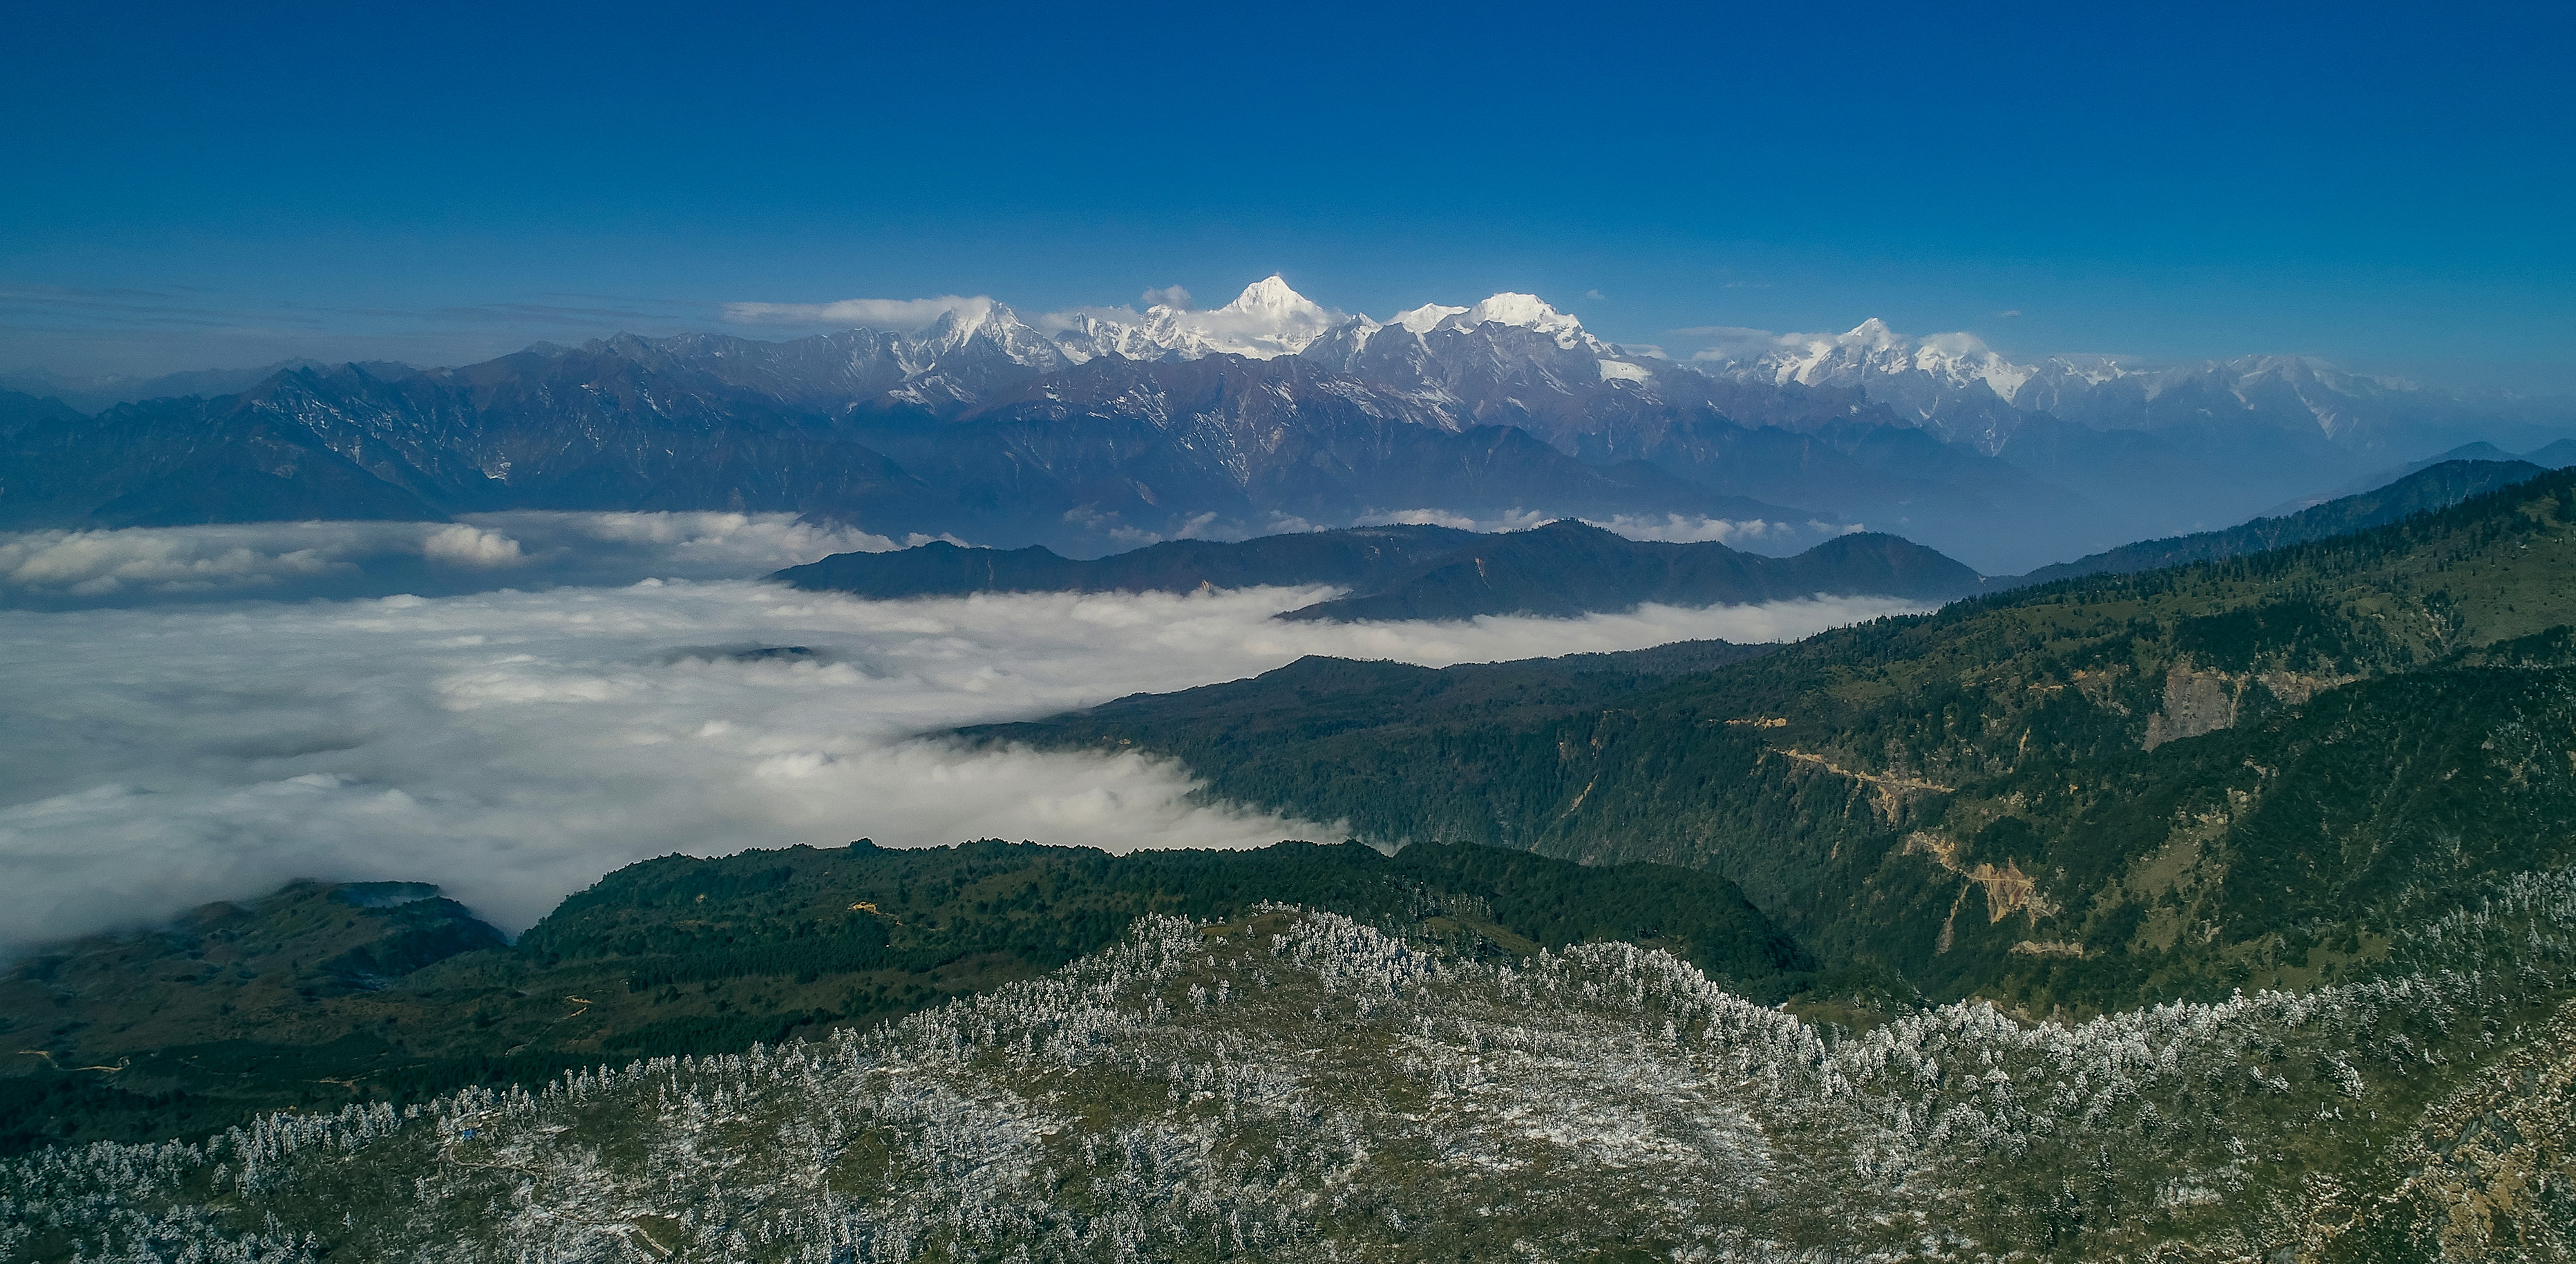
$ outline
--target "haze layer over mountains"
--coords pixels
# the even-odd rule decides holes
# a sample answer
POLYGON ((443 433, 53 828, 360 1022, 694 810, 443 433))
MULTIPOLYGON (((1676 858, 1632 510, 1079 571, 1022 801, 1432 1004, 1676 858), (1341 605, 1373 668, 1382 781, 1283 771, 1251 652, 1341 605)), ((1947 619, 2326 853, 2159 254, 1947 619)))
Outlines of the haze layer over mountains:
POLYGON ((150 385, 74 383, 23 373, 0 396, 0 528, 148 526, 318 518, 443 521, 458 515, 526 510, 795 512, 894 538, 947 535, 1004 547, 1041 543, 1080 557, 1178 536, 1229 538, 1384 520, 1513 527, 1575 515, 1645 539, 1714 539, 1785 555, 1864 526, 1938 548, 1990 574, 2020 571, 2149 536, 2220 527, 2472 438, 2534 448, 2571 427, 2568 402, 2445 393, 2286 356, 2155 366, 2096 356, 2011 361, 1965 333, 1909 339, 1872 320, 1840 336, 1684 330, 1709 345, 1696 352, 1606 343, 1538 297, 1505 292, 1464 307, 1429 303, 1381 321, 1316 305, 1274 275, 1219 308, 1092 309, 1027 319, 989 298, 734 307, 736 322, 883 323, 772 343, 713 333, 549 345, 459 368, 290 362, 252 383, 205 373, 170 383, 195 394, 80 409, 150 385))

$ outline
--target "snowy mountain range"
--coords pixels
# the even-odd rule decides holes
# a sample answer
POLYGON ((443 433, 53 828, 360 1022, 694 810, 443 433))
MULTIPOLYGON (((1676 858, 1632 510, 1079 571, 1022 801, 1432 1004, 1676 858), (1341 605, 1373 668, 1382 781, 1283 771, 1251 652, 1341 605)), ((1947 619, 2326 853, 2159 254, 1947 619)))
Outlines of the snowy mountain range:
POLYGON ((991 297, 735 307, 736 318, 845 322, 851 327, 776 342, 710 332, 551 345, 460 368, 289 363, 248 384, 209 380, 186 396, 85 410, 0 389, 0 528, 329 516, 426 516, 502 509, 763 508, 825 514, 894 534, 950 532, 983 543, 1097 551, 1185 533, 1226 536, 1372 520, 1507 523, 1570 513, 1676 539, 1719 539, 1791 552, 1860 525, 1905 535, 2000 574, 2147 537, 2218 527, 2472 438, 2525 450, 2576 430, 2568 402, 2460 396, 2281 356, 2169 366, 2081 356, 2016 363, 1966 333, 1906 338, 1875 319, 1837 336, 1714 330, 1708 349, 1678 357, 1604 341, 1538 296, 1511 292, 1372 318, 1328 309, 1271 275, 1215 309, 1172 301, 1024 317, 991 297))
POLYGON ((2473 400, 2401 380, 2349 372, 2312 357, 2267 355, 2167 364, 2100 356, 2052 356, 2017 364, 1967 332, 1906 337, 1873 318, 1845 333, 1776 335, 1752 330, 1720 330, 1718 343, 1690 357, 1699 371, 1738 381, 1856 388, 1945 437, 2001 453, 2025 418, 2042 414, 2103 429, 2167 429, 2201 420, 2239 419, 2313 434, 2328 443, 2354 450, 2383 449, 2415 438, 2409 431, 2448 424, 2565 425, 2569 402, 2524 400, 2498 393, 2473 400))
POLYGON ((957 358, 995 358, 1044 373, 1106 356, 1165 362, 1229 355, 1265 360, 1295 355, 1384 380, 1450 423, 1493 419, 1495 408, 1557 414, 1553 401, 1480 399, 1458 393, 1465 377, 1509 378, 1548 394, 1580 396, 1608 384, 1664 402, 1713 399, 1711 383, 1851 392, 1942 438, 2002 456, 2027 421, 2039 415, 2102 430, 2173 431, 2211 423, 2246 423, 2357 452, 2413 447, 2425 431, 2480 424, 2503 428, 2564 427, 2570 419, 2568 401, 2454 395, 2396 379, 2349 372, 2311 357, 2263 355, 2200 362, 2160 363, 2100 355, 2054 356, 2018 363, 1964 331, 1908 337, 1874 317, 1844 333, 1782 334, 1743 329, 1706 330, 1712 345, 1680 359, 1606 342, 1536 295, 1505 292, 1465 306, 1426 304, 1381 320, 1325 308, 1274 275, 1249 285, 1225 306, 1200 310, 1158 302, 1144 309, 1089 309, 1044 315, 1032 324, 990 299, 963 300, 926 330, 893 332, 896 360, 921 379, 888 388, 920 400, 968 401, 948 366, 957 358))

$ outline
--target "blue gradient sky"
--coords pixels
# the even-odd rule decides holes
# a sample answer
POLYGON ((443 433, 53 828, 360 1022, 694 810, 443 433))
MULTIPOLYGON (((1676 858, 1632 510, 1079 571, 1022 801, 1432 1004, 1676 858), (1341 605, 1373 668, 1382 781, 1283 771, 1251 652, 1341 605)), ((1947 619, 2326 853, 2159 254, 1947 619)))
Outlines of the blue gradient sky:
POLYGON ((2563 60, 2576 37, 2568 6, 1631 6, 960 6, 129 6, 8 4, 1 94, 12 174, 0 192, 0 368, 152 372, 308 355, 455 362, 546 339, 717 326, 720 303, 990 293, 1024 310, 1132 302, 1144 287, 1183 284, 1210 303, 1273 269, 1324 304, 1374 314, 1513 288, 1541 293, 1618 340, 1688 346, 1687 327, 1845 328, 1875 314, 1908 331, 1971 329, 2010 352, 2108 351, 2164 357, 2303 351, 2441 380, 2576 389, 2576 96, 2563 60))

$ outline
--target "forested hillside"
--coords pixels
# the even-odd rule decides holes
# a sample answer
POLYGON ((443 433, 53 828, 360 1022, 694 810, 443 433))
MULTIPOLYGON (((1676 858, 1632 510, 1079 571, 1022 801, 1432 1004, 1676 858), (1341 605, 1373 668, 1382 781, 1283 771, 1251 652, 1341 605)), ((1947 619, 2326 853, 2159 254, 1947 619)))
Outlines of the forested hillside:
POLYGON ((1829 633, 1760 658, 1553 715, 1411 715, 1379 666, 1309 660, 1263 678, 974 734, 1050 745, 1129 744, 1176 755, 1209 780, 1211 795, 1350 823, 1364 838, 1488 843, 1597 862, 1651 860, 1718 871, 1826 958, 1886 960, 1934 996, 1988 995, 2041 1015, 2329 979, 2382 951, 2389 924, 2450 899, 2481 876, 2565 863, 2576 838, 2576 584, 2576 476, 2563 472, 2387 527, 2248 557, 2154 572, 2073 579, 1829 633), (1294 680, 1301 704, 1284 708, 1278 686, 1294 680))
POLYGON ((1286 844, 1250 852, 1103 852, 987 841, 955 848, 758 850, 711 861, 675 856, 626 867, 570 899, 513 944, 423 883, 297 884, 260 902, 212 905, 157 933, 83 940, 14 964, 1 979, 0 1151, 51 1141, 203 1135, 265 1109, 411 1099, 460 1085, 542 1079, 561 1067, 610 1058, 720 1052, 841 1026, 864 1026, 1054 968, 1114 941, 1143 913, 1228 918, 1269 900, 1331 909, 1477 957, 1506 957, 1600 939, 1660 944, 1748 991, 1775 998, 1818 986, 1809 958, 1717 875, 1658 867, 1595 868, 1489 849, 1414 847, 1393 860, 1365 847, 1286 844))
POLYGON ((2259 518, 2226 529, 2134 543, 2065 563, 2043 567, 2003 583, 2019 586, 2106 572, 2133 572, 2240 556, 2382 526, 2419 513, 2446 508, 2470 498, 2524 482, 2545 472, 2544 466, 2521 460, 2458 459, 2438 462, 2374 488, 2283 515, 2259 518))
POLYGON ((1206 923, 1149 915, 1121 943, 1056 972, 870 1030, 719 1055, 605 1061, 530 1087, 270 1118, 201 1143, 56 1149, 0 1163, 0 1249, 8 1258, 303 1263, 339 1259, 799 1261, 1042 1260, 2107 1260, 2479 1261, 2563 1259, 2575 1248, 2576 1025, 2556 1006, 2576 978, 2576 897, 2564 873, 2484 884, 2475 911, 2401 928, 2370 979, 2030 1028, 1978 1003, 1907 1013, 1860 1037, 1839 1037, 1732 994, 1669 953, 1612 943, 1493 961, 1388 935, 1345 918, 1271 906, 1206 923))

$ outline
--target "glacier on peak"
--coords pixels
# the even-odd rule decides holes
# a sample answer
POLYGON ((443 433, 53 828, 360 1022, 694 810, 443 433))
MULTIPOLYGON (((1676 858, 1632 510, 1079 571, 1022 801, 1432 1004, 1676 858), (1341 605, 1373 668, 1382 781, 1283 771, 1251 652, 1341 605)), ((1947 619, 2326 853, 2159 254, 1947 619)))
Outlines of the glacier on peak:
POLYGON ((1845 333, 1770 334, 1759 330, 1726 330, 1727 341, 1693 355, 1693 363, 1720 376, 1784 386, 1866 386, 1872 378, 1919 373, 1952 390, 1981 384, 2004 402, 2011 402, 2040 368, 2011 362, 1969 332, 1950 332, 1915 338, 1899 334, 1881 318, 1871 317, 1845 333))
POLYGON ((1187 310, 1157 303, 1138 315, 1122 309, 1085 309, 1044 320, 1076 361, 1107 353, 1147 359, 1193 359, 1220 353, 1263 359, 1298 354, 1332 334, 1338 346, 1356 349, 1381 329, 1400 327, 1418 336, 1441 329, 1472 330, 1488 324, 1525 328, 1551 338, 1561 349, 1604 349, 1582 329, 1580 321, 1531 294, 1503 291, 1468 307, 1430 303, 1398 313, 1386 323, 1325 308, 1297 292, 1277 273, 1248 285, 1231 303, 1216 309, 1187 310))
POLYGON ((1289 286, 1281 274, 1274 273, 1268 277, 1250 284, 1231 302, 1216 312, 1243 315, 1261 313, 1282 320, 1329 320, 1325 310, 1289 286))
POLYGON ((1233 301, 1216 309, 1186 309, 1157 302, 1140 315, 1117 309, 1092 309, 1051 319, 1068 354, 1079 360, 1107 353, 1138 359, 1194 359, 1214 354, 1236 354, 1264 360, 1297 353, 1350 318, 1312 302, 1275 274, 1247 286, 1233 301))
POLYGON ((1527 328, 1553 338, 1561 348, 1572 349, 1588 340, 1577 317, 1558 311, 1535 295, 1513 292, 1503 292, 1490 296, 1463 312, 1443 320, 1440 327, 1473 329, 1489 323, 1527 328))
POLYGON ((1400 326, 1417 335, 1429 332, 1451 317, 1461 315, 1469 311, 1467 307, 1427 303, 1419 307, 1398 313, 1387 323, 1391 326, 1400 326))
POLYGON ((1028 367, 1052 367, 1064 363, 1066 358, 1055 340, 1020 320, 1009 306, 985 298, 974 304, 946 311, 918 338, 936 358, 979 344, 987 344, 1011 361, 1028 367))

